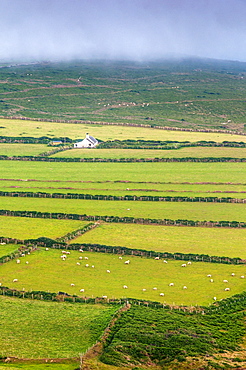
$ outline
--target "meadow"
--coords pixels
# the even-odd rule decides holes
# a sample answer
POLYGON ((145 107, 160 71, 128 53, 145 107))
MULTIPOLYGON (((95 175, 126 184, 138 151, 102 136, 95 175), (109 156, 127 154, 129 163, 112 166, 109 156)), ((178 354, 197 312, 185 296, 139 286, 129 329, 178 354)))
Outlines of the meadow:
MULTIPOLYGON (((63 220, 43 219, 25 218, 15 217, 8 217, 0 216, 1 229, 0 230, 0 236, 19 239, 21 240, 28 239, 34 239, 40 237, 46 237, 55 239, 81 227, 85 226, 88 222, 78 221, 63 220)), ((8 248, 8 245, 4 247, 8 248)))
POLYGON ((245 287, 245 280, 239 277, 245 274, 245 266, 195 262, 185 268, 181 266, 183 261, 170 261, 166 264, 161 260, 150 259, 133 256, 123 256, 122 261, 118 255, 87 252, 72 251, 65 262, 60 258, 61 251, 41 249, 21 259, 21 263, 17 265, 15 260, 4 264, 0 268, 0 281, 3 286, 27 291, 38 290, 54 292, 62 291, 72 295, 91 297, 125 298, 125 297, 150 300, 169 304, 184 305, 210 305, 213 301, 213 297, 220 299, 226 298, 243 291, 245 287), (212 275, 214 282, 211 284, 208 274, 212 275), (127 259, 131 260, 129 266, 124 263, 127 259), (230 287, 230 291, 225 291, 226 287, 230 287), (224 279, 228 280, 227 284, 223 282, 224 279), (168 286, 171 282, 175 286, 168 286), (235 277, 230 275, 235 272, 235 277), (79 291, 84 288, 84 293, 79 291), (164 293, 163 298, 159 293, 164 293), (18 279, 17 283, 12 281, 18 279), (84 257, 89 257, 86 261, 84 257), (182 288, 187 285, 187 289, 182 288), (125 284, 128 288, 124 289, 125 284), (82 255, 83 259, 79 260, 82 255))
POLYGON ((74 305, 67 303, 61 303, 25 300, 4 297, 0 296, 0 310, 5 313, 0 317, 1 330, 0 335, 1 347, 0 352, 1 356, 13 356, 21 358, 68 358, 77 357, 93 344, 94 344, 103 332, 109 321, 116 309, 115 307, 96 305, 74 305), (32 330, 29 330, 30 326, 32 330))
POLYGON ((234 158, 246 158, 246 148, 207 147, 191 147, 183 148, 176 150, 159 150, 130 149, 100 149, 100 145, 96 150, 83 150, 73 149, 61 152, 51 155, 51 157, 74 158, 131 158, 184 158, 188 157, 197 158, 204 158, 208 157, 219 158, 225 157, 234 158))
POLYGON ((17 250, 18 249, 18 245, 14 244, 9 244, 1 245, 0 243, 0 257, 7 255, 17 250))
POLYGON ((246 252, 245 248, 246 240, 246 230, 240 229, 228 229, 192 227, 174 227, 170 226, 166 227, 162 226, 123 224, 111 224, 102 223, 99 227, 73 240, 72 243, 95 243, 112 246, 120 246, 135 249, 140 249, 161 252, 180 253, 192 253, 207 254, 211 256, 218 256, 239 257, 246 260, 246 252))
POLYGON ((33 211, 53 213, 78 214, 82 215, 84 214, 94 216, 108 216, 131 217, 140 218, 169 219, 176 220, 181 219, 199 221, 238 221, 245 222, 246 218, 246 211, 245 204, 221 203, 166 202, 152 202, 130 201, 85 200, 69 199, 28 198, 1 197, 1 209, 8 210, 33 211))
POLYGON ((0 146, 0 155, 5 155, 10 157, 13 156, 23 156, 38 155, 46 151, 47 151, 47 146, 43 144, 20 144, 10 143, 12 144, 6 143, 1 143, 0 146))

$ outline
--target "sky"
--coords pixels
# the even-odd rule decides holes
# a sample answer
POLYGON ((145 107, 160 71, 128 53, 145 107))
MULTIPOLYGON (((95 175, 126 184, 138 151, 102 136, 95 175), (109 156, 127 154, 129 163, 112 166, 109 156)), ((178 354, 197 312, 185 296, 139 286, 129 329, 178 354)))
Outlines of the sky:
POLYGON ((0 0, 0 61, 20 60, 27 61, 52 61, 80 59, 97 59, 146 61, 176 57, 202 57, 220 59, 246 61, 246 0, 0 0))

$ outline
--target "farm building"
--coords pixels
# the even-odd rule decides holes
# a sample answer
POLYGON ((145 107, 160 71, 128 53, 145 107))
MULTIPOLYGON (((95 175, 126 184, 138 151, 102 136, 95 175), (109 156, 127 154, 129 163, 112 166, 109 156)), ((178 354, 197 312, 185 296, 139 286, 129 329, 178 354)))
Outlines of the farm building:
POLYGON ((95 148, 98 144, 98 142, 94 137, 90 136, 87 132, 85 139, 80 142, 78 142, 74 144, 74 148, 95 148))

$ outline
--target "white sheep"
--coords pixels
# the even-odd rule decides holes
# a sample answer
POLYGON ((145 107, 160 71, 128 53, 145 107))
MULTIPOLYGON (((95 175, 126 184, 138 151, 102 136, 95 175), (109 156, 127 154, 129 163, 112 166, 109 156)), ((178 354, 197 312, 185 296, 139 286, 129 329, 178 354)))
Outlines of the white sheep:
POLYGON ((18 258, 16 262, 18 264, 21 262, 18 258))
POLYGON ((50 248, 45 248, 46 251, 50 250, 48 249, 50 248))
POLYGON ((230 291, 230 288, 225 288, 225 291, 230 291))
POLYGON ((80 289, 80 292, 84 292, 84 289, 80 289))
POLYGON ((69 284, 73 287, 76 285, 73 283, 69 284))
POLYGON ((110 270, 106 270, 107 274, 108 273, 112 272, 110 270))
POLYGON ((102 297, 103 299, 107 299, 107 295, 103 295, 102 297))
POLYGON ((128 289, 128 286, 127 285, 123 285, 124 290, 125 289, 128 289))
POLYGON ((128 264, 130 263, 130 260, 127 260, 123 263, 128 264))
POLYGON ((169 286, 174 286, 174 283, 170 283, 169 286))
POLYGON ((147 290, 145 288, 141 290, 144 292, 147 290))
POLYGON ((213 297, 214 300, 217 300, 217 297, 213 297))
POLYGON ((165 260, 162 261, 165 263, 167 263, 167 261, 165 260))
POLYGON ((210 279, 210 282, 213 283, 215 281, 212 279, 210 279))
POLYGON ((119 259, 122 260, 122 256, 120 256, 119 259))
POLYGON ((79 261, 78 263, 77 261, 77 265, 80 265, 79 261))
POLYGON ((94 265, 90 266, 93 268, 94 268, 94 265))
POLYGON ((79 259, 80 260, 82 260, 84 258, 80 256, 79 259))
POLYGON ((231 276, 235 276, 235 273, 232 273, 231 276))
POLYGON ((164 296, 164 293, 160 293, 160 296, 164 296))
POLYGON ((85 267, 89 267, 89 264, 86 264, 85 267))
POLYGON ((157 290, 157 287, 154 287, 153 290, 157 290))
POLYGON ((14 278, 16 279, 13 279, 13 282, 18 282, 18 279, 14 278))
POLYGON ((224 283, 228 283, 228 280, 223 280, 224 283))
POLYGON ((88 257, 84 257, 85 260, 88 260, 88 257))
POLYGON ((210 274, 208 274, 207 277, 212 277, 212 275, 210 274))
POLYGON ((188 261, 187 264, 190 265, 193 263, 190 261, 188 261))
POLYGON ((185 263, 180 266, 182 267, 186 267, 187 266, 186 263, 185 263))
POLYGON ((244 279, 245 277, 243 274, 240 278, 244 279))
POLYGON ((155 260, 159 260, 159 257, 155 257, 155 260))
POLYGON ((28 260, 27 262, 26 260, 26 264, 29 264, 28 260))
POLYGON ((79 249, 79 252, 83 252, 83 249, 79 249))
POLYGON ((183 286, 183 289, 187 289, 187 286, 183 286))

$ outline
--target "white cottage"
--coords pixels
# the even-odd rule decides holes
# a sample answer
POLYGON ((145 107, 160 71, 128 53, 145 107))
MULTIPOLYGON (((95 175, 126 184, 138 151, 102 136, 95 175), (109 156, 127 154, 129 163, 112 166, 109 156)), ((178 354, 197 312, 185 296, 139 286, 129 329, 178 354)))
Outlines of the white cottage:
POLYGON ((98 141, 93 137, 91 136, 87 133, 85 139, 83 141, 75 143, 74 146, 74 148, 94 148, 98 145, 98 141))

